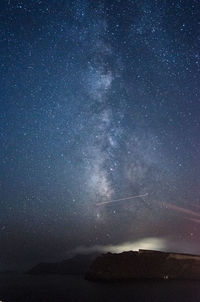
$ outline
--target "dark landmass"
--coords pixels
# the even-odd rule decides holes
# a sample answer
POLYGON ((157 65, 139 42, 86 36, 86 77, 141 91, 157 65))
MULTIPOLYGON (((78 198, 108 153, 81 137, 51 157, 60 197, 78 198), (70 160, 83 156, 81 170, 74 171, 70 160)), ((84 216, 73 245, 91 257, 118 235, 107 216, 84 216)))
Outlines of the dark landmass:
POLYGON ((125 280, 136 279, 134 280, 151 279, 181 279, 200 280, 200 256, 196 255, 192 255, 175 253, 170 253, 155 251, 140 250, 135 252, 131 251, 118 254, 114 254, 110 253, 104 254, 96 258, 91 265, 85 277, 89 280, 96 281, 100 280, 102 281, 125 280))
POLYGON ((39 263, 39 264, 35 266, 27 272, 28 274, 37 275, 41 275, 54 274, 63 275, 67 274, 74 275, 84 275, 87 271, 92 262, 99 254, 91 254, 87 255, 77 255, 72 258, 59 262, 53 263, 39 263))
POLYGON ((13 275, 16 274, 14 275, 20 274, 23 272, 11 270, 6 270, 4 271, 0 271, 0 275, 13 275))

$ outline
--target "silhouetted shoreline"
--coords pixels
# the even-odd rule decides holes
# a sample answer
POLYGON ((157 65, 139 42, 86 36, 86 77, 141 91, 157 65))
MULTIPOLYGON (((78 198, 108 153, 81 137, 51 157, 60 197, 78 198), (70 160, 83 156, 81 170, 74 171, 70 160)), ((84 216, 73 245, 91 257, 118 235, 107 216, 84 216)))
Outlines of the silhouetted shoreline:
POLYGON ((107 253, 100 256, 95 259, 86 275, 86 279, 93 281, 137 280, 145 280, 143 279, 152 280, 152 279, 159 280, 171 280, 175 279, 196 280, 200 280, 200 256, 187 254, 162 252, 158 251, 140 250, 138 251, 131 251, 118 254, 107 253))

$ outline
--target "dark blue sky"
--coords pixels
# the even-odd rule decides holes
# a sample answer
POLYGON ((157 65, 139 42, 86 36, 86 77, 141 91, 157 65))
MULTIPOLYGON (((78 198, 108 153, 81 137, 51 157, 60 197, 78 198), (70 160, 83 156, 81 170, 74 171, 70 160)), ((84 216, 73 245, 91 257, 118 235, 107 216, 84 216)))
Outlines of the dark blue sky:
POLYGON ((0 63, 1 73, 0 84, 1 118, 0 219, 0 268, 22 265, 46 259, 64 258, 70 250, 81 246, 112 245, 152 238, 165 241, 164 249, 169 249, 200 253, 198 245, 200 237, 200 58, 200 1, 194 0, 159 1, 155 0, 97 1, 3 0, 0 4, 0 63), (146 194, 145 196, 103 205, 98 207, 96 203, 146 194))

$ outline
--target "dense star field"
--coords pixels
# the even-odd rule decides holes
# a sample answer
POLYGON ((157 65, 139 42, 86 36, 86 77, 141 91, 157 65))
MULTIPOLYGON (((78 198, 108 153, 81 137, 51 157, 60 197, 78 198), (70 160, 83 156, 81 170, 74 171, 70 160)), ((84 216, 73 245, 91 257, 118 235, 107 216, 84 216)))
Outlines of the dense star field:
POLYGON ((0 102, 1 153, 0 184, 1 193, 0 204, 0 269, 24 266, 40 261, 66 258, 70 251, 95 250, 97 244, 102 249, 122 249, 140 246, 150 248, 196 253, 200 253, 200 54, 200 0, 159 1, 155 0, 59 0, 2 0, 0 4, 0 102))

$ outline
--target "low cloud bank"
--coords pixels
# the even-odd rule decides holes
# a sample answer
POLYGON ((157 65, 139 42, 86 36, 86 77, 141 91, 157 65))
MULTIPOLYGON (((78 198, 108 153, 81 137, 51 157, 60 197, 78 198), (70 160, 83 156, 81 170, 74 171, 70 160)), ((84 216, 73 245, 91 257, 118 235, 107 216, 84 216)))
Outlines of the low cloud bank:
POLYGON ((124 251, 128 251, 132 250, 135 251, 139 249, 144 249, 161 250, 165 250, 166 246, 166 242, 164 239, 152 237, 148 237, 150 238, 146 238, 132 242, 125 242, 120 244, 114 245, 95 245, 90 247, 82 246, 76 248, 71 251, 70 250, 70 254, 88 254, 98 252, 106 253, 104 252, 120 253, 124 251))
POLYGON ((165 239, 166 238, 147 237, 149 238, 144 238, 136 241, 130 242, 125 242, 120 244, 112 245, 96 245, 88 247, 86 246, 80 246, 70 251, 70 256, 77 254, 87 254, 100 252, 101 253, 111 252, 114 253, 119 253, 132 250, 132 251, 136 251, 140 249, 156 250, 163 251, 174 252, 187 253, 196 254, 200 254, 200 248, 197 244, 186 241, 180 241, 165 239))

